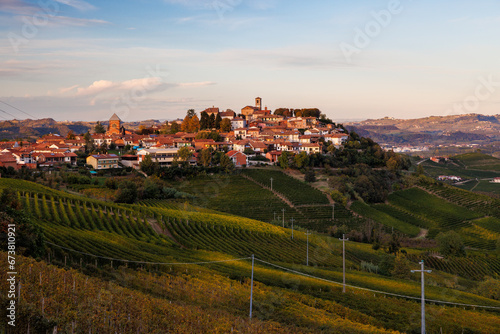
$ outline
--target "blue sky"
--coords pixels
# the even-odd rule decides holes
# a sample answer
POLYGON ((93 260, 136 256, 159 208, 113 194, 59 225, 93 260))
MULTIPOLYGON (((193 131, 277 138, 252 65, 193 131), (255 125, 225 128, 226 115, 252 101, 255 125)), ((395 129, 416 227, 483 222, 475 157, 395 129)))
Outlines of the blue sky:
MULTIPOLYGON (((49 117, 59 120, 104 120, 115 112, 125 121, 145 119, 171 119, 183 116, 189 107, 199 111, 212 106, 238 111, 246 105, 253 105, 255 96, 261 96, 267 108, 289 107, 294 108, 317 107, 334 120, 378 118, 383 117, 409 118, 466 113, 500 114, 500 3, 496 1, 431 1, 421 0, 360 1, 208 0, 135 0, 108 1, 59 0, 3 0, 0 4, 0 100, 40 118, 49 117)), ((21 119, 27 116, 0 101, 0 109, 21 119)), ((10 119, 10 115, 0 111, 0 119, 10 119)))

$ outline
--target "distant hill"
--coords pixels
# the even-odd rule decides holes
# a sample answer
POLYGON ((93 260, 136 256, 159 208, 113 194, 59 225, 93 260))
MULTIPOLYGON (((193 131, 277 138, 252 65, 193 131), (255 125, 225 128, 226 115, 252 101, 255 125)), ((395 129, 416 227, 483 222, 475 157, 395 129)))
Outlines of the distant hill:
POLYGON ((387 117, 380 119, 371 119, 360 122, 352 122, 344 124, 350 129, 353 129, 362 136, 367 136, 382 144, 406 144, 411 145, 434 144, 459 143, 465 142, 470 143, 476 142, 480 143, 500 141, 500 115, 490 116, 475 114, 467 114, 465 115, 437 116, 415 119, 396 119, 387 117))
MULTIPOLYGON (((73 131, 76 134, 86 133, 88 131, 92 131, 97 122, 83 122, 57 121, 51 118, 45 118, 36 120, 29 119, 21 120, 9 120, 0 122, 0 139, 7 139, 11 140, 21 138, 29 138, 34 139, 50 133, 59 134, 63 136, 67 135, 69 131, 73 131)), ((155 125, 161 125, 160 120, 144 120, 146 121, 126 122, 123 123, 126 129, 137 130, 140 125, 150 126, 155 125)), ((109 123, 105 121, 101 123, 106 126, 109 123)))

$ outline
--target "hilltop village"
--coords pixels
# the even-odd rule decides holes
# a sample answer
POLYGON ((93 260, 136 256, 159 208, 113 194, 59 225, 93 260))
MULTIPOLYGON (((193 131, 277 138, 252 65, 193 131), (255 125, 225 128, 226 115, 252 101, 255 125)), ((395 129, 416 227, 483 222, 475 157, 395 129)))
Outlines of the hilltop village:
POLYGON ((135 131, 125 128, 123 122, 116 114, 111 115, 107 127, 99 122, 93 130, 83 134, 75 134, 71 132, 66 136, 50 134, 38 138, 36 142, 18 141, 0 142, 0 167, 19 169, 24 168, 32 169, 57 167, 62 165, 75 166, 86 164, 96 170, 111 169, 122 167, 140 168, 141 163, 147 155, 161 167, 168 167, 180 159, 192 165, 204 164, 202 151, 221 152, 228 156, 236 167, 241 167, 256 164, 275 164, 284 151, 296 155, 303 152, 307 154, 324 153, 340 147, 348 140, 349 136, 344 128, 335 124, 317 109, 277 109, 273 112, 262 105, 262 98, 256 97, 254 106, 245 106, 239 114, 231 110, 221 111, 215 106, 203 110, 199 115, 191 108, 184 118, 165 122, 162 126, 142 127, 135 131))

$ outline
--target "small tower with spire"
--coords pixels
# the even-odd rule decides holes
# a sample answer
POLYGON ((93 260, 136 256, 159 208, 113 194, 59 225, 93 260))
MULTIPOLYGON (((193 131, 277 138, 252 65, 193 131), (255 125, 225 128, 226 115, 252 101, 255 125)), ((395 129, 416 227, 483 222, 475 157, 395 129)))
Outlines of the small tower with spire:
POLYGON ((111 117, 109 121, 109 124, 107 133, 110 134, 120 134, 121 132, 121 119, 114 113, 111 117))

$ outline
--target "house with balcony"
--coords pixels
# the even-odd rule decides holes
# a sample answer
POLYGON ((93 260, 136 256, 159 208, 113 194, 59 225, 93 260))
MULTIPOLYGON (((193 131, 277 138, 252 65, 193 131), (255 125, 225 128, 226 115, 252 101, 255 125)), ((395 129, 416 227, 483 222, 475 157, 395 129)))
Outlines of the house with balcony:
POLYGON ((99 154, 95 155, 92 155, 88 157, 87 156, 86 162, 87 164, 92 165, 92 167, 96 170, 102 170, 106 169, 119 168, 118 164, 120 160, 119 156, 115 154, 99 154))

